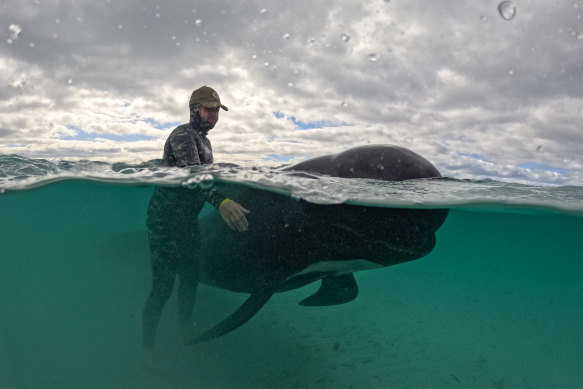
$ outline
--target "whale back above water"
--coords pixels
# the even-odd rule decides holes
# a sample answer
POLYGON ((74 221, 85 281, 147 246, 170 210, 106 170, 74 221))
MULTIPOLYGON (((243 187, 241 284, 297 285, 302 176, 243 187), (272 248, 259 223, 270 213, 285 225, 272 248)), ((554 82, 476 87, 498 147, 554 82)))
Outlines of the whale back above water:
MULTIPOLYGON (((223 289, 251 294, 247 301, 232 315, 208 331, 194 338, 191 343, 197 343, 215 338, 233 330, 247 321, 266 303, 273 294, 297 288, 318 280, 323 280, 320 290, 299 304, 317 306, 341 304, 353 300, 358 294, 358 287, 352 273, 361 270, 385 267, 423 257, 432 251, 435 245, 435 233, 445 219, 448 211, 444 209, 419 209, 389 208, 341 204, 325 205, 312 203, 277 193, 234 184, 219 184, 218 189, 250 210, 248 231, 241 233, 230 230, 215 211, 199 220, 202 242, 201 282, 223 289)), ((373 145, 353 148, 338 154, 315 158, 281 169, 285 171, 348 178, 362 178, 389 181, 440 177, 438 170, 427 160, 405 148, 387 145, 373 145)))

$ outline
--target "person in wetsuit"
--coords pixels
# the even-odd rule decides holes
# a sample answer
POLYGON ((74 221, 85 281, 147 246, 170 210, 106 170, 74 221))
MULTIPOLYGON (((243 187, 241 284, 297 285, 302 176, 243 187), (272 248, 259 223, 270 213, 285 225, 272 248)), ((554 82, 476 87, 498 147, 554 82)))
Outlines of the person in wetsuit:
MULTIPOLYGON (((189 336, 193 309, 198 281, 200 250, 200 237, 198 231, 198 215, 206 201, 217 208, 222 218, 231 229, 244 232, 249 225, 245 215, 248 211, 239 204, 214 189, 157 187, 149 203, 147 214, 147 227, 150 246, 152 274, 152 289, 145 304, 143 314, 143 342, 147 359, 154 358, 155 335, 162 311, 172 293, 176 275, 179 275, 178 300, 179 324, 184 336, 189 336)), ((163 160, 167 166, 185 167, 213 163, 212 147, 207 135, 217 122, 220 109, 229 110, 221 103, 217 92, 211 88, 203 86, 192 93, 189 103, 190 111, 190 122, 174 129, 167 139, 164 147, 163 160)))

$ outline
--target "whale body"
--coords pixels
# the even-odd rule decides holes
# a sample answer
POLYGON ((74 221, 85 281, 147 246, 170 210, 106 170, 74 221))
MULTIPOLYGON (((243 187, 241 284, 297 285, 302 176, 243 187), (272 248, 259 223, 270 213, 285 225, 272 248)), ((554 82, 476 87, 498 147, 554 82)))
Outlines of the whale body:
MULTIPOLYGON (((190 344, 204 342, 232 331, 253 317, 274 293, 284 292, 321 280, 321 287, 315 294, 301 301, 300 305, 321 306, 347 303, 358 296, 358 288, 353 272, 384 267, 421 258, 432 251, 436 242, 435 233, 447 217, 448 209, 419 209, 389 208, 342 204, 325 205, 312 203, 284 195, 240 185, 224 184, 217 188, 250 210, 248 231, 242 232, 230 231, 216 210, 199 219, 202 247, 200 282, 223 289, 250 294, 249 298, 231 315, 215 326, 191 340, 190 344)), ((341 153, 314 158, 282 169, 300 174, 321 175, 349 178, 362 178, 392 181, 441 177, 438 171, 428 160, 405 148, 389 145, 370 145, 352 148, 341 153)))

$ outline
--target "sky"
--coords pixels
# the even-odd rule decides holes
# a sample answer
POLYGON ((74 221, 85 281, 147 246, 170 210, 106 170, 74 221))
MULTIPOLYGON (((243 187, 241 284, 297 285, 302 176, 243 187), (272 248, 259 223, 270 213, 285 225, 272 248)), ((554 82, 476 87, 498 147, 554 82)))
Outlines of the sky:
POLYGON ((347 0, 343 1, 177 0, 3 0, 0 6, 0 153, 37 158, 136 163, 161 157, 164 141, 174 127, 188 121, 188 100, 193 90, 203 85, 215 88, 230 111, 221 113, 218 125, 209 133, 216 162, 236 163, 246 166, 276 166, 367 144, 393 144, 406 147, 426 157, 446 176, 462 179, 489 179, 547 185, 583 185, 583 0, 524 0, 515 2, 451 0, 347 0))

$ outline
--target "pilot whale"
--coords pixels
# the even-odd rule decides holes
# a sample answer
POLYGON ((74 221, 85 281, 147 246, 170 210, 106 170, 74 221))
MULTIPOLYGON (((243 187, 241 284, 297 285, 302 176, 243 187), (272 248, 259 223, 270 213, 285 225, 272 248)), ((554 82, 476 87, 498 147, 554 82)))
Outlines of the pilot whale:
MULTIPOLYGON (((241 185, 216 183, 218 189, 251 210, 248 230, 242 233, 229 230, 216 210, 199 219, 202 242, 202 252, 200 282, 226 290, 251 294, 245 302, 231 315, 205 332, 189 340, 189 344, 204 342, 223 335, 237 328, 254 316, 275 293, 284 292, 321 280, 319 291, 299 303, 306 306, 322 306, 346 303, 358 297, 358 286, 352 273, 362 270, 386 267, 423 257, 432 251, 436 242, 435 233, 445 220, 448 209, 419 209, 389 208, 343 204, 324 205, 312 203, 285 195, 241 185)), ((389 145, 369 145, 352 148, 337 154, 318 157, 281 169, 292 174, 305 174, 315 178, 319 175, 349 178, 362 178, 392 181, 440 177, 438 170, 426 159, 405 148, 389 145)))

